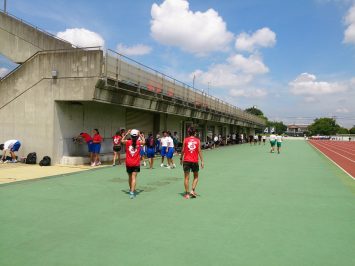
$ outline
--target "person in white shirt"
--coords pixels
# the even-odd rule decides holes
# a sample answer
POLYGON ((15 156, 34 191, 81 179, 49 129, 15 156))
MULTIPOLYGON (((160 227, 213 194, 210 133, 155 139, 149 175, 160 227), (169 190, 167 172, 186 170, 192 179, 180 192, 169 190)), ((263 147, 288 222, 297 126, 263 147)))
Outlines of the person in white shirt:
POLYGON ((271 149, 270 151, 272 154, 275 150, 276 138, 276 134, 275 136, 274 132, 271 132, 271 134, 269 138, 270 140, 271 149))
POLYGON ((215 149, 217 144, 218 146, 218 137, 216 134, 213 140, 214 141, 213 146, 215 149))
POLYGON ((171 132, 168 132, 167 143, 168 143, 167 148, 168 146, 166 155, 168 163, 168 164, 167 168, 170 169, 176 168, 176 166, 173 161, 173 155, 175 150, 174 149, 174 141, 172 137, 171 136, 171 132))
POLYGON ((2 156, 0 163, 2 163, 6 157, 6 153, 8 150, 12 158, 12 163, 16 163, 17 162, 15 152, 16 152, 20 149, 21 145, 20 141, 16 140, 9 140, 4 143, 5 144, 0 144, 0 150, 2 150, 3 151, 2 156))
POLYGON ((277 151, 279 155, 280 153, 281 147, 283 139, 281 135, 278 134, 276 137, 277 151))
POLYGON ((167 131, 163 131, 163 138, 162 136, 160 140, 161 146, 161 167, 164 167, 164 161, 166 154, 167 156, 168 148, 168 136, 167 131))
POLYGON ((263 144, 265 145, 266 140, 266 136, 264 134, 262 137, 263 144))
POLYGON ((258 136, 255 134, 253 138, 254 138, 254 145, 256 145, 258 141, 258 136))
POLYGON ((232 143, 235 144, 236 144, 236 135, 234 132, 232 135, 232 143))

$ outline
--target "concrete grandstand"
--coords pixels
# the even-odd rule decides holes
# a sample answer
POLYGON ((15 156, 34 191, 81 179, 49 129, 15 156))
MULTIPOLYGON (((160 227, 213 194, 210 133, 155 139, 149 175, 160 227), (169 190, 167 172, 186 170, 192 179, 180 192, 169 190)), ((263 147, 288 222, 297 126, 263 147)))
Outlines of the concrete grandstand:
POLYGON ((215 134, 228 135, 234 132, 252 134, 258 129, 265 126, 264 120, 219 99, 193 88, 188 85, 111 50, 103 50, 99 47, 89 48, 77 47, 7 13, 0 12, 0 53, 20 65, 0 80, 0 140, 19 139, 23 144, 19 155, 23 156, 35 150, 40 158, 47 154, 56 163, 68 163, 67 157, 83 157, 86 153, 85 146, 72 143, 72 137, 83 131, 91 132, 92 128, 98 128, 105 139, 103 145, 103 153, 111 152, 111 137, 118 128, 138 128, 145 132, 155 134, 164 130, 177 131, 183 138, 187 127, 193 123, 198 126, 203 141, 215 134))

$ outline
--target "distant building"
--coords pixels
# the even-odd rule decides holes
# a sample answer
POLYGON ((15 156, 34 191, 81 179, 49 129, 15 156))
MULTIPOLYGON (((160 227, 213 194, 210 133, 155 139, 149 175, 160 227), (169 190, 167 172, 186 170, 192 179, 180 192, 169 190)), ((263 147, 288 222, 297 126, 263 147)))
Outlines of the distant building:
POLYGON ((308 126, 310 125, 299 125, 294 124, 290 125, 287 125, 287 129, 286 134, 290 136, 304 136, 308 131, 308 126))

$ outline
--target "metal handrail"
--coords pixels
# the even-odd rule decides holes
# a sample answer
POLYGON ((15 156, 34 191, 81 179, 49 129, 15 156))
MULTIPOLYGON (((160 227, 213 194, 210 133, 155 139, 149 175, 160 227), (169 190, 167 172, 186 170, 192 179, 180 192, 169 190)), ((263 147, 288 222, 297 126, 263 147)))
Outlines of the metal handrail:
POLYGON ((104 72, 106 77, 112 78, 117 81, 120 77, 127 81, 127 80, 143 87, 147 85, 146 82, 154 84, 153 88, 159 88, 161 93, 169 95, 169 91, 164 91, 166 88, 165 84, 177 86, 182 90, 180 95, 175 95, 176 89, 174 86, 173 98, 182 99, 190 102, 193 102, 197 105, 203 108, 207 107, 226 114, 239 117, 248 122, 252 122, 262 124, 266 123, 263 119, 248 113, 237 107, 203 91, 195 88, 187 84, 161 72, 117 52, 110 49, 106 49, 105 68, 104 72), (114 71, 107 71, 110 66, 109 59, 115 60, 114 66, 111 66, 114 71), (127 65, 125 70, 127 75, 122 74, 122 61, 127 65), (131 73, 129 68, 132 67, 133 71, 131 73), (191 101, 191 95, 194 99, 191 101), (143 76, 149 77, 147 79, 143 76), (141 86, 142 81, 144 85, 141 86), (161 80, 158 82, 155 80, 161 80), (111 55, 112 52, 114 56, 111 55))

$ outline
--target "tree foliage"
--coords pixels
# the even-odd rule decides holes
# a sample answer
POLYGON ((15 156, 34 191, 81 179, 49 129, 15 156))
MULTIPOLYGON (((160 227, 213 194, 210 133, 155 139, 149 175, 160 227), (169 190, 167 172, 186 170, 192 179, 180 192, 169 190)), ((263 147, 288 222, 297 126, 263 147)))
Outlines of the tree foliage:
POLYGON ((335 135, 339 131, 341 127, 337 124, 336 120, 332 118, 318 118, 314 120, 314 121, 309 127, 309 131, 311 135, 328 135, 326 136, 335 135))
POLYGON ((350 134, 355 134, 355 124, 349 131, 350 134))
POLYGON ((272 128, 273 128, 275 129, 275 133, 280 134, 282 134, 286 132, 287 130, 287 126, 281 121, 267 121, 267 127, 272 128))
POLYGON ((258 116, 264 117, 264 115, 262 111, 254 106, 255 107, 252 107, 245 109, 245 112, 258 116))

